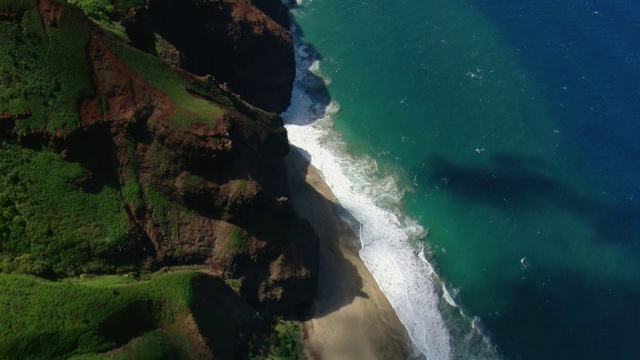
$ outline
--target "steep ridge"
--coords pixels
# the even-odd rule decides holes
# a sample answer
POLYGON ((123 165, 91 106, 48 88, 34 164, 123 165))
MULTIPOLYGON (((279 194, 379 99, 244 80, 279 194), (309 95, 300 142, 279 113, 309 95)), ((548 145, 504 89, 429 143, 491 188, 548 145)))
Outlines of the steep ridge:
POLYGON ((285 111, 289 104, 295 75, 295 64, 292 39, 288 30, 289 22, 286 6, 277 0, 252 1, 248 0, 198 1, 160 0, 149 0, 144 7, 137 8, 126 16, 125 28, 134 45, 146 51, 153 52, 157 50, 148 43, 157 37, 161 37, 174 46, 176 51, 180 53, 178 63, 186 70, 198 75, 212 75, 221 83, 225 83, 231 90, 253 105, 268 111, 279 113, 285 111), (271 15, 273 19, 266 15, 263 11, 271 15))
MULTIPOLYGON (((211 31, 210 35, 226 39, 228 46, 244 45, 243 56, 274 54, 274 58, 259 65, 246 63, 224 77, 198 76, 170 66, 157 56, 129 46, 111 24, 97 26, 78 8, 56 0, 7 0, 0 4, 0 85, 0 173, 4 187, 0 199, 0 273, 25 273, 54 279, 110 273, 148 273, 167 266, 202 265, 210 275, 231 281, 241 298, 266 317, 309 302, 314 294, 317 277, 317 238, 309 224, 292 211, 283 160, 289 149, 282 118, 244 102, 228 89, 235 89, 256 103, 274 111, 287 104, 270 96, 284 96, 286 72, 294 72, 293 62, 276 60, 291 45, 289 33, 248 2, 181 2, 186 14, 202 5, 209 9, 202 12, 232 21, 211 31), (230 83, 221 87, 216 79, 230 83)), ((151 1, 124 9, 115 4, 112 12, 121 14, 128 34, 135 34, 134 27, 151 28, 162 36, 162 45, 184 53, 188 63, 214 61, 191 50, 179 37, 172 39, 169 28, 156 27, 166 16, 177 16, 170 1, 151 1)), ((209 54, 223 64, 243 64, 236 53, 223 51, 209 54)), ((209 35, 188 40, 198 48, 211 48, 209 35)), ((140 45, 132 35, 128 44, 140 45)))

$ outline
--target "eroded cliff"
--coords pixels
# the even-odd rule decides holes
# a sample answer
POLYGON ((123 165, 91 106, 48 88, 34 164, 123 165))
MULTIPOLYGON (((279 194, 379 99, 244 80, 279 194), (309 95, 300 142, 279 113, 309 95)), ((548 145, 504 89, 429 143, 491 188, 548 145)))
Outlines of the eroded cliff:
POLYGON ((253 0, 190 1, 170 0, 149 0, 144 7, 137 8, 126 15, 125 28, 135 46, 150 52, 156 51, 156 47, 149 44, 161 38, 172 44, 179 55, 173 55, 174 63, 197 75, 212 75, 219 83, 224 83, 235 93, 251 104, 267 111, 281 113, 289 106, 295 73, 295 68, 292 39, 289 30, 288 8, 278 0, 253 0))
MULTIPOLYGON (((185 1, 153 0, 127 7, 115 2, 109 15, 122 19, 124 34, 107 18, 99 27, 79 9, 56 0, 17 0, 1 5, 0 33, 2 46, 0 53, 0 172, 2 179, 0 238, 1 271, 27 273, 54 278, 102 273, 149 272, 168 266, 195 265, 216 277, 232 281, 242 298, 265 315, 310 302, 315 290, 318 263, 317 238, 309 224, 291 209, 283 160, 289 149, 282 118, 252 105, 280 112, 288 103, 294 71, 290 33, 248 1, 185 1), (132 45, 145 49, 144 34, 153 34, 153 43, 177 56, 160 58, 158 52, 136 50, 132 45), (180 57, 185 59, 182 70, 167 64, 179 65, 180 57), (237 91, 246 102, 229 90, 237 91)), ((264 7, 286 25, 281 7, 264 7)))

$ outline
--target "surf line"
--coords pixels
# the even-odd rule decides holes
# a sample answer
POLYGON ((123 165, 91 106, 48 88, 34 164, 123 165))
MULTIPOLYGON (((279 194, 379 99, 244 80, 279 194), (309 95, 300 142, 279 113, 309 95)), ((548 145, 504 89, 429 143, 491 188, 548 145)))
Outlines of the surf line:
POLYGON ((388 299, 403 324, 407 329, 414 346, 429 359, 448 359, 452 357, 451 339, 438 308, 437 278, 428 262, 423 262, 417 255, 405 226, 393 212, 376 203, 376 195, 394 193, 401 199, 400 191, 394 181, 382 181, 368 174, 367 169, 376 166, 375 161, 370 157, 354 158, 346 153, 343 140, 332 128, 333 118, 339 110, 339 104, 334 101, 328 103, 314 99, 313 94, 318 90, 319 64, 300 36, 298 29, 292 27, 296 60, 296 74, 291 105, 282 116, 285 120, 290 142, 305 151, 311 162, 321 173, 325 181, 341 204, 361 224, 360 239, 362 247, 359 255, 388 299))

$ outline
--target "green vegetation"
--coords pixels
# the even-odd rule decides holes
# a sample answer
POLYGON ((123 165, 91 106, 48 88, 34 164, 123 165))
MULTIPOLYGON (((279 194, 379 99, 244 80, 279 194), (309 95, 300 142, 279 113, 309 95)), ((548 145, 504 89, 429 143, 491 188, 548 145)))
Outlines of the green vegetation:
POLYGON ((239 181, 237 188, 237 193, 238 191, 241 195, 242 194, 246 193, 247 189, 247 180, 245 179, 243 179, 239 181))
POLYGON ((96 93, 96 106, 98 109, 101 115, 105 115, 107 113, 109 105, 107 100, 102 98, 99 93, 96 93))
POLYGON ((227 245, 228 250, 229 249, 244 250, 248 249, 249 240, 245 231, 237 228, 232 231, 230 239, 227 245))
POLYGON ((138 181, 137 175, 134 167, 131 163, 127 168, 127 178, 122 189, 122 193, 125 200, 133 207, 137 215, 142 214, 144 208, 144 204, 142 200, 142 189, 138 181))
MULTIPOLYGON (((31 130, 43 130, 54 132, 59 129, 66 130, 77 128, 79 122, 78 108, 82 99, 96 97, 100 112, 106 112, 106 102, 95 94, 91 80, 86 48, 90 33, 68 12, 64 12, 59 22, 53 21, 46 30, 35 6, 36 2, 21 1, 4 4, 4 8, 15 6, 28 9, 19 21, 0 21, 0 28, 0 87, 0 114, 6 112, 14 114, 30 113, 29 117, 18 122, 17 130, 24 134, 31 130)), ((130 48, 118 42, 109 42, 111 49, 133 70, 166 95, 180 107, 172 119, 176 125, 186 127, 195 122, 203 123, 213 127, 224 114, 221 108, 209 100, 214 100, 208 90, 200 88, 206 84, 189 82, 155 56, 130 48)), ((126 40, 123 27, 117 22, 114 4, 107 0, 71 0, 90 17, 121 39, 126 40)), ((118 5, 126 7, 138 6, 141 1, 128 1, 118 5)))
POLYGON ((125 11, 126 12, 135 7, 140 7, 144 6, 145 1, 143 0, 115 0, 115 2, 119 8, 125 11))
MULTIPOLYGON (((192 215, 192 211, 180 204, 169 200, 163 195, 160 192, 149 186, 145 190, 145 195, 148 203, 149 203, 151 213, 155 222, 159 225, 163 235, 167 238, 176 238, 179 236, 180 226, 180 222, 183 218, 186 222, 190 221, 192 215)), ((179 248, 177 251, 181 251, 179 248)))
MULTIPOLYGON (((178 204, 163 191, 176 180, 160 177, 161 184, 140 184, 135 155, 137 144, 130 138, 127 143, 127 159, 113 158, 112 150, 121 156, 121 149, 115 149, 110 124, 100 123, 74 133, 80 124, 79 108, 83 100, 95 99, 99 112, 107 115, 109 103, 95 91, 87 52, 90 36, 83 21, 77 21, 75 11, 63 11, 60 18, 42 19, 37 9, 37 0, 0 0, 0 115, 16 115, 15 138, 0 139, 0 358, 147 359, 187 359, 203 352, 202 339, 217 358, 233 358, 240 347, 254 343, 263 349, 258 358, 293 359, 299 355, 300 328, 281 321, 269 329, 262 318, 239 297, 242 279, 231 279, 228 286, 222 279, 191 271, 156 274, 145 272, 146 244, 132 224, 127 204, 139 215, 149 214, 167 238, 179 236, 180 224, 188 223, 194 212, 178 204), (36 144, 48 143, 49 133, 58 135, 54 140, 56 151, 36 144), (133 276, 96 275, 127 273, 133 276)), ((178 127, 188 127, 195 123, 214 127, 225 114, 223 108, 232 104, 211 77, 203 80, 185 77, 152 55, 131 48, 117 41, 107 40, 111 50, 134 72, 169 98, 178 107, 171 120, 178 127)), ((144 4, 144 0, 69 0, 61 6, 77 6, 96 22, 122 40, 128 39, 120 22, 144 4)), ((253 240, 244 230, 237 228, 230 233, 228 249, 247 250, 253 240)), ((153 161, 164 170, 171 158, 160 145, 153 144, 153 161)), ((193 174, 184 178, 186 186, 197 187, 205 180, 193 174)), ((236 191, 247 192, 247 180, 238 180, 236 191)), ((188 250, 176 245, 176 254, 188 250)))
POLYGON ((159 168, 161 172, 165 171, 167 167, 167 163, 165 158, 163 146, 157 143, 153 143, 153 148, 152 159, 155 165, 159 168))
POLYGON ((132 206, 136 214, 141 215, 144 210, 144 204, 142 198, 142 189, 139 183, 135 167, 134 161, 135 145, 132 140, 127 140, 127 149, 128 161, 126 167, 126 179, 121 179, 124 185, 122 188, 122 195, 126 202, 132 206))
POLYGON ((91 186, 96 188, 89 192, 83 190, 88 174, 78 163, 64 161, 60 156, 48 150, 35 151, 7 143, 0 143, 0 254, 5 254, 0 260, 0 271, 6 272, 19 271, 43 275, 50 273, 72 276, 86 272, 105 272, 132 269, 136 262, 135 257, 137 246, 127 215, 124 210, 119 190, 109 184, 97 183, 91 186))
POLYGON ((137 360, 152 360, 165 359, 186 360, 190 359, 186 352, 180 347, 174 344, 174 339, 169 336, 165 331, 157 330, 145 334, 142 336, 131 341, 123 352, 100 357, 103 359, 124 360, 134 359, 137 360))
POLYGON ((190 174, 188 174, 188 175, 184 177, 184 182, 186 186, 193 187, 197 187, 202 185, 205 181, 202 177, 196 175, 190 174))
POLYGON ((302 343, 302 332, 300 326, 291 322, 282 320, 281 318, 275 318, 275 323, 267 337, 263 348, 256 354, 251 357, 252 360, 294 360, 305 359, 302 343))
POLYGON ((66 0, 69 2, 79 7, 91 19, 101 24, 112 24, 121 20, 123 15, 126 15, 131 9, 144 6, 144 0, 66 0))
POLYGON ((97 22, 101 24, 106 23, 111 23, 113 18, 116 16, 115 7, 111 1, 107 0, 68 0, 68 2, 77 6, 84 12, 86 16, 97 22))
POLYGON ((173 340, 167 332, 160 330, 156 330, 144 334, 139 337, 134 339, 123 348, 106 354, 84 354, 71 357, 71 360, 163 360, 167 359, 178 360, 186 360, 191 359, 181 347, 177 346, 173 340))
POLYGON ((302 334, 300 327, 289 322, 279 321, 277 325, 274 327, 278 340, 276 349, 273 355, 278 359, 300 359, 302 351, 300 342, 302 334))
MULTIPOLYGON (((86 280, 78 279, 54 282, 23 275, 0 274, 0 305, 3 310, 0 314, 0 354, 15 354, 17 358, 49 359, 54 358, 93 359, 187 359, 194 348, 193 340, 183 332, 184 320, 192 315, 198 331, 220 358, 231 358, 234 351, 232 344, 238 336, 244 338, 260 328, 236 329, 235 321, 255 321, 257 314, 240 300, 221 279, 198 272, 181 271, 179 272, 153 274, 149 280, 141 281, 122 276, 101 276, 86 280)), ((254 359, 303 359, 300 342, 301 334, 299 326, 277 319, 264 339, 255 338, 262 345, 254 359)))
POLYGON ((145 193, 147 200, 151 207, 152 215, 156 223, 160 225, 164 235, 169 237, 169 226, 171 221, 172 209, 174 206, 174 204, 163 196, 160 192, 150 187, 147 187, 145 193))
POLYGON ((195 122, 203 123, 215 128, 216 121, 224 115, 224 111, 214 103, 205 98, 209 96, 203 89, 198 89, 199 85, 188 81, 157 57, 129 47, 117 42, 109 42, 110 49, 134 71, 180 106, 172 118, 173 123, 182 127, 186 127, 195 122))
POLYGON ((0 0, 0 13, 11 15, 17 14, 18 12, 27 10, 32 9, 37 6, 37 0, 0 0))
POLYGON ((77 6, 91 19, 106 30, 122 41, 128 41, 128 36, 122 23, 122 21, 131 8, 136 7, 140 7, 144 5, 144 0, 117 1, 117 3, 111 0, 67 0, 68 2, 77 6))
MULTIPOLYGON (((86 48, 89 37, 88 31, 67 12, 63 13, 59 22, 53 21, 46 31, 37 9, 32 7, 25 12, 20 21, 0 21, 0 87, 0 114, 6 112, 15 114, 30 113, 30 117, 18 121, 17 128, 20 133, 25 133, 30 130, 45 130, 51 132, 61 129, 75 129, 79 123, 78 109, 82 99, 95 96, 90 76, 89 65, 87 59, 86 48)), ((20 4, 31 4, 35 7, 35 2, 20 2, 20 4)))
POLYGON ((239 294, 241 290, 243 281, 242 279, 237 279, 229 278, 231 279, 226 279, 225 281, 229 287, 231 287, 235 292, 239 294))
MULTIPOLYGON (((53 282, 22 275, 0 275, 0 304, 3 310, 0 314, 0 354, 13 354, 21 358, 48 359, 83 354, 101 353, 128 344, 122 351, 106 358, 117 359, 161 359, 163 354, 173 354, 185 359, 190 343, 168 335, 177 318, 183 318, 197 306, 199 316, 214 316, 216 310, 198 306, 202 302, 212 300, 196 293, 196 288, 204 282, 212 288, 212 292, 220 291, 226 286, 221 280, 217 281, 209 276, 198 272, 178 272, 158 275, 147 281, 136 281, 122 277, 123 281, 114 281, 114 277, 98 278, 87 281, 71 281, 53 282)), ((214 337, 218 329, 214 328, 207 335, 214 337)))
MULTIPOLYGON (((171 121, 176 125, 185 128, 189 127, 190 125, 199 120, 193 112, 180 108, 175 111, 171 119, 171 121)), ((210 125, 215 125, 215 123, 211 123, 210 125)))

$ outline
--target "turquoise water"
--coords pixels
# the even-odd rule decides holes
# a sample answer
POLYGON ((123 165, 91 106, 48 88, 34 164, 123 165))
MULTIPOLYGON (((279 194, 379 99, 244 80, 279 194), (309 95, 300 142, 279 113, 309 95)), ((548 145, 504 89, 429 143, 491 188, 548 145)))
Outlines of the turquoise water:
MULTIPOLYGON (((440 331, 423 334, 409 326, 415 340, 427 337, 426 345, 443 350, 427 354, 429 358, 448 356, 456 358, 497 356, 514 359, 638 358, 640 342, 635 341, 640 327, 640 249, 638 243, 640 208, 636 200, 640 178, 640 144, 635 139, 640 133, 640 50, 640 6, 624 1, 541 1, 524 5, 517 1, 461 0, 359 1, 305 0, 292 11, 299 41, 307 44, 305 55, 311 65, 306 92, 317 106, 305 104, 312 114, 303 123, 321 124, 300 128, 300 132, 325 131, 317 144, 331 149, 327 155, 309 144, 311 160, 322 169, 322 157, 338 157, 341 171, 326 166, 325 179, 339 187, 351 182, 342 200, 361 222, 364 240, 368 222, 357 215, 360 202, 348 198, 348 192, 361 192, 395 216, 417 254, 420 248, 438 276, 423 286, 440 298, 438 309, 442 319, 429 322, 434 329, 443 321, 451 349, 443 349, 440 331), (442 298, 441 282, 446 286, 453 307, 442 298)), ((294 106, 284 118, 293 123, 301 101, 294 93, 294 106)), ((394 300, 393 286, 373 270, 374 276, 394 300)), ((389 249, 361 255, 369 258, 387 256, 389 249)), ((306 136, 289 127, 293 142, 306 136)), ((432 303, 418 301, 408 307, 433 307, 432 303)), ((306 149, 308 139, 296 145, 306 149)), ((410 296, 431 296, 417 291, 410 296)))

